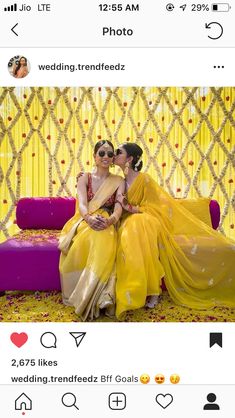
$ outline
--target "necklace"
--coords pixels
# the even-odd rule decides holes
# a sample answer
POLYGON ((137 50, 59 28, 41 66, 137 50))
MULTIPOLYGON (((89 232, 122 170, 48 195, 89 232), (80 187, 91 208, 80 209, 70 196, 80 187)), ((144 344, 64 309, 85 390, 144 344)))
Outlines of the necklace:
POLYGON ((109 175, 99 177, 95 174, 93 174, 94 178, 98 180, 98 181, 103 180, 104 180, 110 176, 110 173, 107 174, 109 175))

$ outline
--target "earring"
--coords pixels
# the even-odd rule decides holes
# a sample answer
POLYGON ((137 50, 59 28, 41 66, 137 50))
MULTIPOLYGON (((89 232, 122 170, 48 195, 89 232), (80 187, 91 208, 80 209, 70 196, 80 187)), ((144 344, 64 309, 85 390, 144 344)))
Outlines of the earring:
POLYGON ((127 176, 129 171, 130 164, 127 160, 126 164, 125 162, 124 175, 127 176))

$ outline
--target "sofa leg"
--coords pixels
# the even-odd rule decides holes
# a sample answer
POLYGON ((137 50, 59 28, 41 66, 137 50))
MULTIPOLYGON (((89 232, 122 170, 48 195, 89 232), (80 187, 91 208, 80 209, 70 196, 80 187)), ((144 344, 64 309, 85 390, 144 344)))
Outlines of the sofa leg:
POLYGON ((1 297, 5 295, 5 291, 0 291, 0 297, 1 297))

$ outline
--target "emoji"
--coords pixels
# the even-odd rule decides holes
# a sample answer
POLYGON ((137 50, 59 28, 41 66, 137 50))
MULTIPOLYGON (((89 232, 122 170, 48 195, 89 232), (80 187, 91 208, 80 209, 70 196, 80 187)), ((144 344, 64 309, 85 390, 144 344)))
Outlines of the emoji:
POLYGON ((160 384, 164 383, 165 379, 164 375, 160 374, 157 374, 155 377, 155 382, 159 384, 160 384))
POLYGON ((172 384, 176 384, 179 383, 180 380, 180 376, 176 374, 174 374, 170 376, 170 380, 172 384))
POLYGON ((144 384, 145 384, 149 383, 150 379, 150 376, 147 374, 142 374, 140 377, 140 382, 144 384))

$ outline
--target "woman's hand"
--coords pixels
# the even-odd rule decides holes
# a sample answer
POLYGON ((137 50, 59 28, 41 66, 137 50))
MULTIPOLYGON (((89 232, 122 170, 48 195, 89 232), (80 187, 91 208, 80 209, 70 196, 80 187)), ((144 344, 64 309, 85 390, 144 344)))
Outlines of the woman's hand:
POLYGON ((129 204, 127 199, 125 195, 123 193, 122 195, 118 195, 118 197, 116 201, 120 203, 122 206, 122 208, 128 212, 133 213, 139 213, 139 207, 137 206, 133 206, 130 204, 129 204))
POLYGON ((122 208, 126 210, 127 212, 128 210, 128 202, 126 196, 123 194, 119 194, 117 197, 116 202, 119 202, 121 204, 122 208))
POLYGON ((94 215, 96 216, 89 215, 86 219, 87 224, 92 228, 92 229, 97 231, 106 229, 108 227, 107 223, 107 219, 103 217, 100 215, 94 215))

